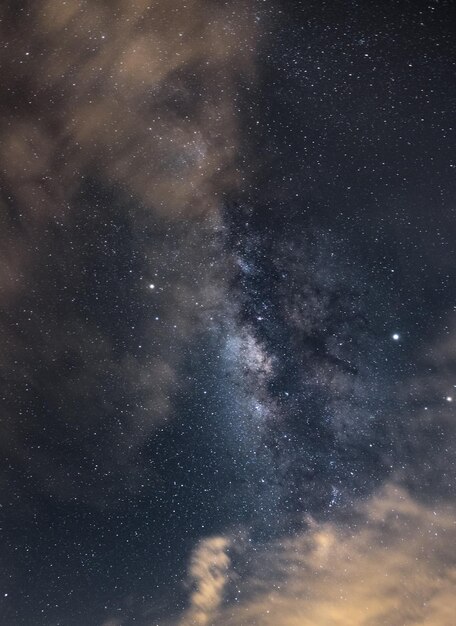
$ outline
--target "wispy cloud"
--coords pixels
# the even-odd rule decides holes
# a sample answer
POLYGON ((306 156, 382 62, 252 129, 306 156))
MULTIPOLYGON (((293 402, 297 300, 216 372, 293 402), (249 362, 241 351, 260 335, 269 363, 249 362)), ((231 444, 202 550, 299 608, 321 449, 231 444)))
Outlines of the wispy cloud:
POLYGON ((230 559, 227 553, 230 543, 229 539, 222 536, 203 539, 195 549, 190 561, 189 574, 189 582, 195 588, 190 597, 190 607, 180 623, 181 626, 205 626, 214 623, 223 597, 223 592, 228 580, 230 559))
POLYGON ((384 626, 422 626, 452 626, 456 609, 454 591, 456 583, 456 512, 455 506, 430 507, 416 501, 400 487, 389 483, 364 505, 359 506, 350 521, 336 523, 308 520, 308 529, 293 537, 286 537, 263 546, 244 556, 249 563, 249 574, 235 584, 241 591, 238 602, 232 602, 221 611, 215 620, 202 622, 220 626, 384 626))
MULTIPOLYGON (((240 124, 233 91, 237 80, 251 80, 254 70, 256 24, 250 6, 239 2, 236 9, 204 0, 147 2, 120 0, 113 3, 37 0, 25 10, 2 6, 0 33, 5 44, 2 65, 4 93, 0 110, 1 171, 3 195, 0 201, 0 291, 4 311, 0 331, 9 338, 1 356, 0 372, 7 382, 8 393, 2 409, 2 443, 14 464, 27 464, 40 484, 60 498, 86 497, 86 480, 100 482, 104 494, 111 492, 104 482, 134 487, 138 481, 120 478, 132 468, 132 459, 152 432, 165 424, 172 414, 172 396, 182 353, 216 308, 223 280, 214 245, 220 223, 219 212, 222 195, 238 185, 236 158, 240 124), (57 441, 71 442, 72 451, 62 443, 58 455, 42 431, 43 444, 31 450, 26 443, 38 428, 36 417, 17 405, 17 389, 25 384, 37 402, 46 404, 57 441), (104 434, 98 443, 87 440, 86 431, 104 434), (73 466, 83 473, 69 481, 73 466), (123 319, 122 329, 108 318, 123 319)), ((105 501, 98 492, 93 501, 105 501)))

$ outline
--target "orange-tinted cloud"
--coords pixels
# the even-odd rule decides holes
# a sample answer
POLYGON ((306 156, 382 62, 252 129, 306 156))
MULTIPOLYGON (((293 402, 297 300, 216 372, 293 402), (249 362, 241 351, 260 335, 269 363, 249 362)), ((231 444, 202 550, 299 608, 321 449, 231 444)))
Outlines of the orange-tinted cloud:
POLYGON ((76 0, 61 2, 38 0, 17 17, 13 9, 3 8, 1 36, 5 44, 2 57, 3 97, 0 128, 2 188, 20 216, 22 253, 12 251, 19 246, 3 246, 1 289, 18 290, 25 263, 31 263, 31 255, 25 251, 28 238, 37 239, 48 221, 67 220, 72 211, 73 196, 87 175, 100 179, 106 185, 117 186, 152 213, 170 217, 216 214, 222 194, 232 189, 239 179, 236 164, 239 124, 234 91, 240 80, 252 80, 255 54, 256 22, 248 4, 236 2, 236 8, 204 0, 147 2, 119 0, 109 3, 99 0, 82 5, 76 0))
MULTIPOLYGON (((201 325, 209 323, 224 287, 222 272, 216 265, 213 243, 219 229, 221 197, 237 184, 238 113, 234 92, 238 81, 252 80, 254 69, 256 22, 249 2, 232 5, 204 0, 147 2, 143 0, 96 0, 92 2, 37 0, 24 9, 5 5, 0 10, 0 34, 4 45, 2 55, 2 102, 0 106, 0 172, 3 195, 0 201, 0 293, 5 314, 0 331, 9 339, 0 359, 0 370, 12 390, 26 384, 38 394, 44 393, 59 419, 50 418, 67 428, 84 458, 94 458, 101 475, 111 476, 114 466, 128 466, 128 486, 134 473, 129 462, 153 430, 170 418, 176 372, 184 347, 201 325), (143 302, 148 314, 129 330, 137 345, 122 350, 107 329, 79 310, 78 303, 97 294, 87 293, 87 239, 111 224, 126 224, 130 250, 138 269, 131 276, 132 298, 143 302), (113 454, 84 449, 84 428, 105 432, 103 442, 113 454), (110 195, 108 200, 93 197, 92 187, 110 195), (155 294, 148 293, 147 281, 158 282, 155 294), (121 407, 129 393, 132 403, 121 407), (157 312, 151 315, 150 297, 157 312)), ((41 427, 30 413, 20 414, 13 395, 2 408, 3 445, 16 461, 28 464, 52 493, 69 499, 87 493, 82 481, 68 481, 68 454, 57 461, 40 450, 29 451, 26 441, 41 427)), ((96 239, 90 249, 104 252, 96 239)), ((118 290, 129 291, 125 281, 118 290)))
POLYGON ((206 626, 213 623, 223 598, 223 591, 227 581, 227 575, 230 564, 230 559, 226 552, 230 543, 228 538, 215 536, 201 541, 193 553, 189 569, 189 576, 190 582, 195 588, 190 597, 190 607, 181 622, 181 626, 206 626))
POLYGON ((249 554, 252 563, 249 575, 236 585, 241 589, 240 601, 227 603, 210 625, 222 626, 453 626, 456 613, 456 506, 429 507, 414 500, 400 487, 389 484, 356 512, 349 522, 339 523, 309 521, 309 529, 298 536, 287 537, 263 547, 255 554, 249 554))

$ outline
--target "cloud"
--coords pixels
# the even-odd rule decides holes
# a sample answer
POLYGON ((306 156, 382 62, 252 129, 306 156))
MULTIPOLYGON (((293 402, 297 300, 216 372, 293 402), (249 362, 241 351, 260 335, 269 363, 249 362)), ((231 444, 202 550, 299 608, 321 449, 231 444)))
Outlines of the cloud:
POLYGON ((2 190, 0 209, 0 292, 3 304, 0 332, 9 339, 1 357, 0 372, 7 384, 1 414, 4 449, 8 451, 7 463, 26 467, 43 490, 64 499, 91 497, 96 504, 117 499, 119 489, 128 493, 142 483, 140 451, 152 432, 165 426, 173 414, 173 398, 185 349, 217 313, 225 279, 218 242, 221 198, 238 184, 237 161, 239 126, 234 90, 239 81, 254 79, 256 23, 250 4, 240 2, 229 5, 204 0, 147 2, 124 0, 91 2, 38 0, 17 16, 13 8, 2 6, 0 33, 5 44, 0 130, 2 190), (157 283, 153 294, 146 285, 157 283))
POLYGON ((131 191, 148 206, 166 215, 203 214, 218 207, 218 194, 236 180, 235 161, 238 125, 233 95, 235 81, 252 73, 256 24, 248 7, 236 2, 236 12, 218 3, 195 0, 183 4, 176 0, 153 3, 119 1, 112 5, 99 0, 88 5, 72 0, 62 3, 42 0, 35 3, 21 21, 5 20, 3 38, 10 42, 5 57, 5 71, 11 97, 20 91, 24 96, 23 107, 17 107, 2 128, 2 168, 7 183, 33 211, 35 220, 61 211, 60 202, 89 168, 97 169, 100 176, 131 191))
POLYGON ((190 607, 180 623, 183 626, 205 626, 213 623, 221 603, 229 572, 230 559, 227 553, 230 543, 226 537, 220 536, 202 540, 196 548, 191 558, 189 570, 189 582, 195 587, 190 597, 190 607))
POLYGON ((28 244, 40 238, 41 231, 57 221, 66 224, 75 210, 72 200, 88 175, 102 181, 104 185, 117 187, 146 207, 146 212, 173 218, 213 215, 216 220, 221 196, 237 185, 238 118, 234 93, 236 83, 253 78, 257 24, 249 3, 235 3, 228 7, 203 0, 146 2, 141 0, 107 3, 102 0, 83 5, 75 0, 60 2, 37 0, 17 20, 13 9, 2 8, 1 35, 5 45, 2 61, 5 98, 1 106, 0 138, 3 148, 0 162, 4 195, 2 210, 2 265, 0 290, 12 294, 24 287, 26 269, 34 260, 34 247, 28 244))
POLYGON ((309 518, 307 530, 290 537, 285 537, 245 553, 242 578, 236 580, 237 602, 231 589, 226 592, 232 601, 225 603, 217 618, 204 622, 216 626, 345 626, 452 626, 456 609, 454 591, 456 583, 456 506, 448 505, 435 508, 418 503, 402 488, 393 484, 388 484, 364 505, 358 506, 349 520, 337 522, 317 522, 309 518))

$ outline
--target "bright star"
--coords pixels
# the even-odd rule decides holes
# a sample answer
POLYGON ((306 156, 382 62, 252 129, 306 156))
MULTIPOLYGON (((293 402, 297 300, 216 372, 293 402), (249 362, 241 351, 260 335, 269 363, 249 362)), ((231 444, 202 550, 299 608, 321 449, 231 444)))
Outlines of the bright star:
POLYGON ((450 396, 447 396, 446 399, 447 402, 452 402, 453 400, 454 399, 450 396))
POLYGON ((400 335, 398 333, 394 333, 392 336, 392 338, 394 341, 398 341, 400 339, 400 335))
POLYGON ((155 285, 151 283, 150 285, 149 283, 149 287, 151 290, 155 289, 155 285))

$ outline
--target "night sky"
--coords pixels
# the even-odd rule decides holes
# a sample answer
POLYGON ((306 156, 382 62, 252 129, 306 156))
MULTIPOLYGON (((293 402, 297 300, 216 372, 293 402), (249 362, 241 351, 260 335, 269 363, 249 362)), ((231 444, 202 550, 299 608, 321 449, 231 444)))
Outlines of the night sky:
POLYGON ((0 626, 455 626, 456 617, 456 3, 452 0, 3 0, 0 5, 0 626))

